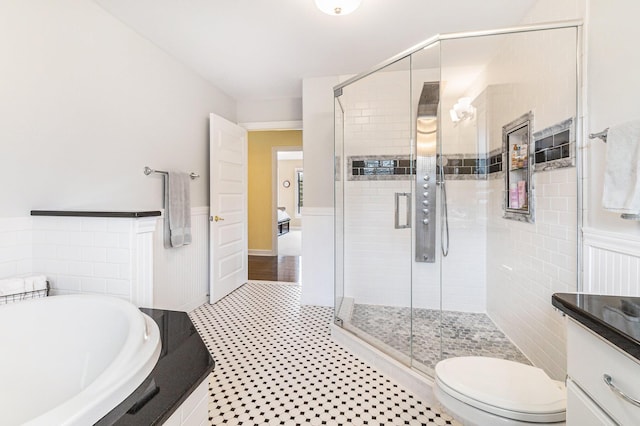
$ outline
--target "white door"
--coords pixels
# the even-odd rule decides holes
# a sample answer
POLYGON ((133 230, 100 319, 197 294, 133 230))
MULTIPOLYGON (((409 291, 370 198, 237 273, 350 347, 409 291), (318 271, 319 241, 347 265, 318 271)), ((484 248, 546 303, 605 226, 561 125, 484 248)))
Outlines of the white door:
POLYGON ((246 282, 248 278, 247 195, 247 133, 245 129, 211 113, 210 118, 210 302, 213 303, 225 296, 246 282))

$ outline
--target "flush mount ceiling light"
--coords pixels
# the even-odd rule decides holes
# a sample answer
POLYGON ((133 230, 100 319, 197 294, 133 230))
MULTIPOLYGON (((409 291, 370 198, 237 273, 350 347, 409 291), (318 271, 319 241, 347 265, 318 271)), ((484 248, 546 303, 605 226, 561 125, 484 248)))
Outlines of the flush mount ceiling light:
POLYGON ((464 97, 459 99, 457 103, 453 107, 450 111, 450 115, 453 122, 456 123, 463 120, 471 120, 474 116, 475 112, 475 108, 471 104, 471 99, 468 97, 464 97))
POLYGON ((316 7, 323 12, 327 14, 335 16, 339 16, 346 15, 356 10, 360 5, 363 0, 315 0, 316 7))

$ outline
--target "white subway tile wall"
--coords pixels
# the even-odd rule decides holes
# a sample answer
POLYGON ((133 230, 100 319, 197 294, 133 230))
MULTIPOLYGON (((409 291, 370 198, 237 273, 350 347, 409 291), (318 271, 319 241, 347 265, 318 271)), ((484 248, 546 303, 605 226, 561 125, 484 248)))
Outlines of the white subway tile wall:
POLYGON ((31 274, 33 272, 32 253, 32 226, 30 217, 18 217, 14 218, 0 218, 0 279, 31 274))
MULTIPOLYGON (((533 363, 557 379, 564 379, 566 372, 565 339, 562 317, 554 311, 551 305, 551 295, 555 292, 577 291, 577 180, 575 167, 534 173, 533 177, 536 224, 530 224, 503 219, 504 180, 490 180, 490 187, 487 241, 487 313, 533 363)), ((503 125, 529 111, 534 112, 533 131, 538 131, 575 116, 576 96, 575 65, 575 29, 565 29, 547 33, 512 34, 486 70, 482 83, 492 88, 487 93, 487 102, 491 109, 487 131, 491 150, 501 145, 503 125)))
MULTIPOLYGON (((413 229, 394 229, 395 192, 411 192, 413 184, 410 180, 373 180, 369 181, 346 181, 344 190, 345 230, 344 260, 345 296, 355 298, 356 303, 398 306, 410 306, 425 308, 438 308, 440 304, 440 283, 438 263, 414 263, 412 257, 413 229)), ((343 99, 345 106, 345 158, 355 155, 364 156, 406 156, 410 154, 411 128, 409 71, 385 71, 376 74, 345 89, 343 99)), ((474 312, 486 312, 485 236, 486 209, 484 200, 487 182, 451 182, 448 187, 448 197, 457 203, 456 208, 450 212, 450 246, 455 248, 442 266, 447 282, 442 297, 447 309, 474 312)), ((413 75, 416 80, 435 81, 440 76, 432 70, 423 70, 413 75)), ((413 88, 413 99, 418 99, 423 86, 416 84, 413 88)), ((440 236, 438 231, 436 257, 440 260, 440 236)), ((439 222, 432 225, 439 229, 439 222)), ((349 172, 345 166, 344 175, 349 172)))
MULTIPOLYGON (((133 260, 145 255, 137 245, 135 219, 125 218, 101 218, 29 216, 16 218, 0 218, 0 279, 37 273, 48 277, 54 294, 93 293, 110 295, 133 301, 138 297, 133 291, 141 278, 136 273, 136 265, 132 264, 133 260)), ((162 219, 150 219, 158 221, 154 238, 154 271, 153 284, 154 306, 156 301, 164 308, 189 311, 207 301, 209 280, 208 269, 208 207, 192 208, 192 244, 179 249, 164 249, 162 242, 162 219)))
POLYGON ((91 293, 108 294, 130 300, 132 296, 131 292, 132 270, 132 246, 131 242, 135 219, 121 218, 50 217, 38 216, 33 218, 33 272, 46 274, 50 280, 53 294, 91 293))
POLYGON ((535 365, 543 368, 556 379, 562 379, 566 373, 565 336, 563 319, 551 306, 552 293, 576 291, 577 250, 576 177, 575 167, 536 173, 534 179, 536 189, 536 224, 530 224, 502 219, 503 180, 490 181, 492 186, 487 244, 487 288, 488 314, 535 365), (573 185, 573 196, 561 195, 560 188, 566 185, 573 185))

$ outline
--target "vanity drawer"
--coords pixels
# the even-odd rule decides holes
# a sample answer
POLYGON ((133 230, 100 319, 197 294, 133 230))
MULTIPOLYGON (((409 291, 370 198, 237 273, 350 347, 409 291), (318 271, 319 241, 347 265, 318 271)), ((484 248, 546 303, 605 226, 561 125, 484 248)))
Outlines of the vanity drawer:
POLYGON ((623 425, 640 425, 640 408, 632 403, 625 400, 605 383, 604 376, 609 375, 613 384, 628 396, 640 400, 640 363, 625 354, 571 319, 567 324, 568 375, 605 411, 617 422, 623 425))
POLYGON ((616 426, 612 419, 597 406, 571 379, 567 379, 567 416, 566 420, 568 425, 591 426, 616 426))

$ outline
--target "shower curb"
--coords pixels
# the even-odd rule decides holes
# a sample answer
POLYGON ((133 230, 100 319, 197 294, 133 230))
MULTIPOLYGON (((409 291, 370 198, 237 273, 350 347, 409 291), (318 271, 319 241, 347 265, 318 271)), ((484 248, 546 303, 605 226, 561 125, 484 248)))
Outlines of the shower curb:
POLYGON ((388 375, 402 386, 416 395, 424 402, 428 404, 435 404, 436 400, 433 391, 433 381, 429 378, 419 373, 389 356, 383 352, 363 341, 350 332, 332 323, 330 327, 332 339, 337 343, 384 374, 388 375))

